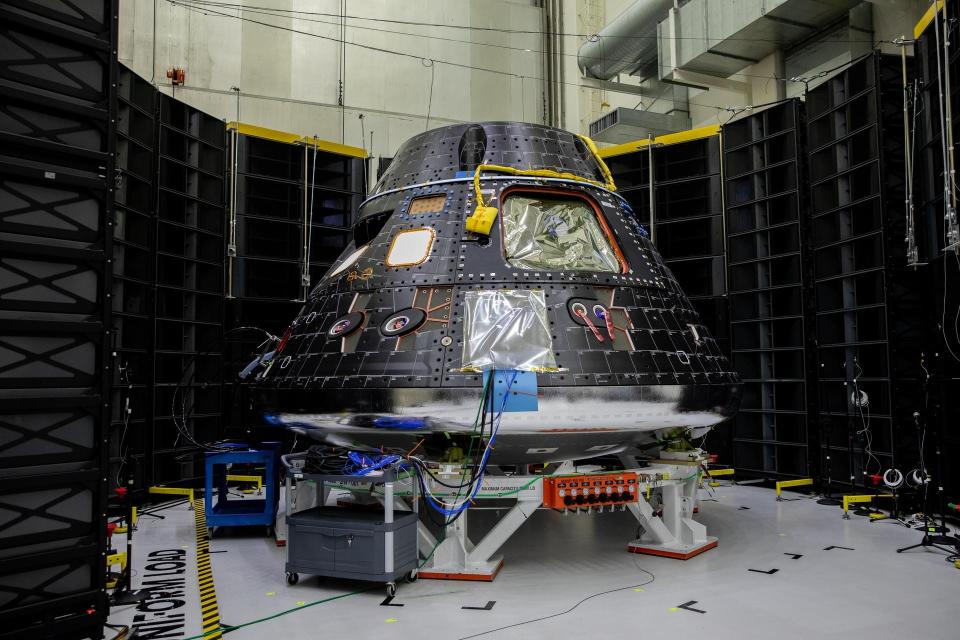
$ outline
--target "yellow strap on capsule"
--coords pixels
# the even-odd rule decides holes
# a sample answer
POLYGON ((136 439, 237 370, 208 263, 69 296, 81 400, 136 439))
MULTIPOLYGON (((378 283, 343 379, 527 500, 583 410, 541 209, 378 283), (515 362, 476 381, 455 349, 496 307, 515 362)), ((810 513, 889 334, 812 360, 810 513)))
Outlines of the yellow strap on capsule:
POLYGON ((476 206, 473 214, 467 218, 465 224, 467 231, 484 235, 489 235, 498 213, 498 208, 487 206, 483 199, 480 182, 481 172, 486 171, 503 173, 520 176, 562 179, 586 183, 605 188, 615 191, 615 185, 608 169, 601 159, 596 154, 596 148, 590 138, 584 138, 600 165, 604 174, 607 178, 607 183, 603 183, 576 175, 568 172, 559 172, 547 169, 520 169, 500 165, 484 164, 478 165, 475 171, 473 180, 476 202, 476 206))
POLYGON ((592 139, 583 135, 579 135, 580 139, 585 143, 591 152, 599 166, 606 182, 605 187, 611 191, 616 191, 616 186, 612 174, 603 159, 600 157, 598 149, 592 139))

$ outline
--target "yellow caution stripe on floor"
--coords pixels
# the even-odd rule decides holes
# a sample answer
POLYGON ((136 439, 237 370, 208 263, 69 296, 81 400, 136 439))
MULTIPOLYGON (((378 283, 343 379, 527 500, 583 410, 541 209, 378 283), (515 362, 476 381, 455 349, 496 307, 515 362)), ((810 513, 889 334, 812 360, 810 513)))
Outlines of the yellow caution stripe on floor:
POLYGON ((197 577, 200 600, 203 640, 217 640, 222 638, 222 634, 219 611, 209 553, 209 541, 205 515, 204 499, 198 499, 193 502, 194 507, 196 534, 196 551, 197 577))

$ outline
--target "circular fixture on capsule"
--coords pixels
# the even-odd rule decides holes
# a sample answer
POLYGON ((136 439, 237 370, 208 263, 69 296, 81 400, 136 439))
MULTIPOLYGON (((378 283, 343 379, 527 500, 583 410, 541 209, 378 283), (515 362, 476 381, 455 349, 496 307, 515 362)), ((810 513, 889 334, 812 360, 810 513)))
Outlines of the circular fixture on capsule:
POLYGON ((418 308, 408 308, 396 312, 392 314, 381 324, 380 329, 381 334, 387 337, 395 337, 405 335, 414 331, 424 324, 426 320, 426 313, 418 308))
POLYGON ((364 314, 360 312, 352 312, 338 318, 327 332, 327 337, 332 339, 346 337, 353 333, 362 326, 364 319, 364 314))
POLYGON ((587 326, 587 322, 584 318, 590 319, 593 323, 595 317, 593 314, 593 308, 600 306, 596 299, 580 298, 570 298, 567 303, 567 310, 574 322, 582 326, 587 326))

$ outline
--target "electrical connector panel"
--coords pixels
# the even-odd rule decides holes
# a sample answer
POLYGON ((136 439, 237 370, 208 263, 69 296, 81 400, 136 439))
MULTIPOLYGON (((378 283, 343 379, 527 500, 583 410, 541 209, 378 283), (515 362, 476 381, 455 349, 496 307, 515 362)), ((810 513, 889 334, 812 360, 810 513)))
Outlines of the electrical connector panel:
POLYGON ((627 504, 638 501, 638 477, 635 472, 612 474, 596 474, 569 476, 549 477, 544 479, 543 498, 544 506, 555 509, 568 509, 627 504))

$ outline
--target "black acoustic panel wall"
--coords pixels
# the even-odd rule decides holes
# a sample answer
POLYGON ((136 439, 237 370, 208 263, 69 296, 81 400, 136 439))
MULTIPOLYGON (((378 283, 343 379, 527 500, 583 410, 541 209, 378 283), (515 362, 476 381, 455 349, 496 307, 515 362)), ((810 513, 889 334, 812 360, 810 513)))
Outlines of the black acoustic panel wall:
POLYGON ((960 503, 960 468, 951 461, 960 449, 960 407, 957 402, 960 392, 960 312, 960 261, 948 255, 946 260, 937 261, 932 271, 935 306, 934 322, 930 334, 938 348, 928 350, 928 366, 932 374, 928 387, 930 394, 929 406, 923 413, 923 425, 928 429, 928 446, 925 453, 927 466, 944 487, 944 502, 960 503))
POLYGON ((733 427, 734 465, 743 472, 783 478, 808 476, 812 469, 807 450, 816 443, 815 368, 812 364, 813 333, 807 245, 808 225, 804 185, 805 157, 804 113, 801 101, 792 99, 723 126, 726 202, 731 351, 734 363, 743 380, 743 401, 733 427))
POLYGON ((649 229, 651 225, 650 210, 651 212, 650 189, 653 178, 650 167, 652 154, 648 148, 643 148, 637 151, 606 158, 605 162, 615 179, 619 193, 627 200, 639 222, 649 229))
POLYGON ((835 484, 873 486, 870 476, 893 466, 908 466, 916 460, 917 440, 912 413, 923 410, 923 374, 921 355, 927 347, 925 332, 928 285, 922 272, 906 267, 902 73, 900 58, 875 54, 846 68, 810 92, 807 101, 811 215, 811 247, 815 294, 822 475, 835 484))
MULTIPOLYGON (((720 135, 709 135, 702 138, 667 144, 640 145, 637 150, 604 158, 617 184, 619 194, 629 203, 638 221, 648 229, 666 264, 692 304, 711 331, 721 352, 729 356, 729 310, 727 302, 727 279, 720 135)), ((710 438, 709 447, 725 463, 732 462, 733 452, 726 426, 720 426, 710 438)))
MULTIPOLYGON (((267 337, 264 331, 276 336, 283 336, 290 318, 296 316, 303 303, 238 298, 226 301, 226 326, 231 327, 226 337, 223 404, 224 408, 224 423, 232 437, 241 436, 251 437, 252 429, 262 424, 262 416, 256 413, 253 402, 255 391, 248 381, 240 379, 239 374, 258 352, 258 347, 267 337), (257 327, 252 329, 242 327, 257 327)), ((277 438, 278 434, 273 433, 270 437, 277 438)))
POLYGON ((113 482, 133 473, 136 487, 194 481, 202 472, 199 444, 223 438, 223 424, 251 424, 257 417, 234 418, 238 408, 249 407, 247 390, 235 382, 249 350, 261 342, 264 334, 233 330, 244 325, 264 326, 274 333, 283 333, 268 313, 246 312, 260 301, 280 317, 291 316, 304 292, 303 268, 315 282, 349 242, 353 213, 364 193, 361 159, 324 150, 326 143, 287 144, 246 135, 240 136, 242 151, 236 158, 238 173, 226 155, 224 123, 157 90, 127 69, 121 68, 118 90, 117 157, 119 168, 113 254, 114 353, 115 365, 112 390, 114 437, 110 447, 113 482), (225 283, 236 282, 237 309, 224 316, 225 283), (225 212, 236 186, 236 224, 225 212), (310 224, 310 234, 303 235, 305 214, 310 224), (280 314, 277 304, 292 309, 280 314))
POLYGON ((122 487, 132 475, 135 488, 143 488, 152 474, 150 451, 145 445, 153 428, 154 405, 151 391, 153 383, 153 329, 156 301, 155 283, 156 279, 155 262, 157 189, 156 181, 157 92, 154 86, 121 65, 118 76, 118 112, 116 137, 117 159, 117 203, 113 228, 113 351, 112 428, 110 448, 110 481, 122 487))
MULTIPOLYGON (((940 99, 941 90, 949 103, 954 141, 960 136, 960 122, 956 116, 960 111, 960 54, 956 46, 959 28, 955 5, 947 6, 948 18, 945 26, 942 11, 937 15, 938 25, 930 23, 915 41, 914 69, 918 92, 910 109, 915 125, 915 156, 913 201, 916 213, 916 237, 921 271, 927 275, 931 284, 934 313, 929 318, 928 366, 931 372, 929 384, 929 409, 923 412, 923 425, 928 428, 926 459, 929 470, 941 481, 947 501, 960 502, 960 474, 950 460, 960 448, 960 405, 956 402, 960 389, 960 331, 958 327, 960 304, 960 262, 955 251, 943 251, 947 244, 944 221, 946 213, 943 178, 945 160, 955 168, 959 159, 956 147, 944 154, 943 133, 947 125, 940 99), (945 40, 949 42, 949 58, 943 47, 945 40), (936 456, 937 449, 942 452, 943 458, 936 456)), ((953 189, 950 204, 956 207, 957 190, 953 189)))
MULTIPOLYGON (((643 147, 635 151, 605 159, 618 185, 618 191, 630 204, 638 220, 647 228, 653 220, 651 235, 661 254, 692 302, 701 299, 723 297, 726 292, 723 201, 720 171, 720 137, 714 134, 704 138, 664 145, 654 143, 653 148, 643 147), (653 187, 652 203, 650 195, 651 183, 653 187)), ((726 327, 710 327, 719 332, 718 343, 725 342, 726 327)))
POLYGON ((230 264, 228 289, 231 296, 243 299, 290 301, 304 299, 312 284, 340 254, 350 241, 355 212, 363 197, 363 159, 328 151, 310 143, 309 139, 292 143, 284 139, 273 139, 240 133, 242 126, 230 134, 235 150, 230 153, 235 159, 231 182, 236 204, 232 221, 236 260, 230 264))
MULTIPOLYGON (((944 26, 941 10, 935 26, 932 21, 916 40, 913 70, 915 79, 910 107, 915 166, 912 199, 915 212, 918 257, 921 264, 939 260, 947 243, 945 234, 944 169, 956 168, 958 158, 956 147, 951 151, 945 148, 943 132, 952 125, 952 136, 955 141, 960 133, 960 123, 955 115, 960 112, 960 54, 953 44, 960 33, 955 14, 944 26), (941 94, 950 104, 950 121, 941 105, 941 94), (945 32, 951 44, 949 48, 949 61, 943 47, 945 32)), ((955 209, 957 203, 957 193, 954 187, 950 201, 955 209)), ((957 9, 950 7, 949 12, 954 13, 957 9)))
MULTIPOLYGON (((694 306, 712 313, 703 317, 713 333, 718 346, 724 354, 730 354, 725 241, 725 227, 721 170, 721 140, 719 135, 653 147, 654 192, 652 237, 665 262, 694 306)), ((640 220, 650 208, 641 204, 640 220)))
POLYGON ((107 609, 102 552, 106 541, 107 461, 111 367, 112 224, 114 219, 116 91, 116 3, 108 0, 82 0, 66 3, 14 0, 0 5, 0 235, 0 471, 0 607, 0 638, 67 638, 100 637, 107 609))
POLYGON ((152 433, 144 442, 150 453, 150 483, 189 482, 202 475, 202 450, 197 446, 220 439, 222 432, 221 418, 224 266, 226 249, 224 234, 226 214, 226 131, 224 122, 167 95, 159 94, 157 106, 156 169, 157 193, 154 240, 155 305, 152 320, 152 433))
POLYGON ((245 125, 230 125, 231 157, 236 165, 229 168, 235 206, 231 222, 236 254, 228 261, 228 296, 225 328, 227 332, 224 380, 224 419, 231 433, 250 437, 252 428, 262 423, 262 417, 253 413, 251 387, 237 376, 266 337, 265 331, 277 336, 283 335, 289 318, 293 317, 312 288, 351 241, 356 211, 365 194, 365 159, 335 151, 309 138, 297 139, 288 134, 261 136, 262 129, 248 135, 245 125))

